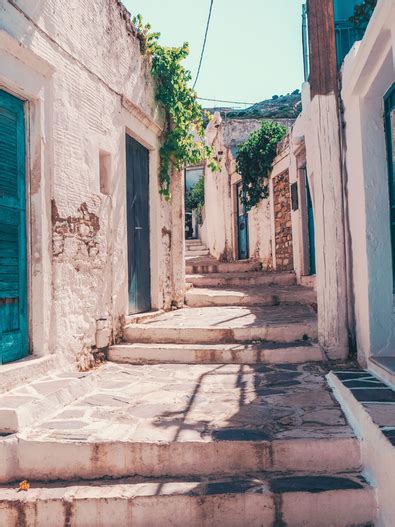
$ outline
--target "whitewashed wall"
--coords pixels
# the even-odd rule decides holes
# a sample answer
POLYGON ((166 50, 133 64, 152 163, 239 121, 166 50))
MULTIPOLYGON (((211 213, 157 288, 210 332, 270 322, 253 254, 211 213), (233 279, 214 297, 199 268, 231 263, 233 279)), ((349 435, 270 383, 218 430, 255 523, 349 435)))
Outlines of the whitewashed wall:
POLYGON ((385 94, 395 80, 395 0, 380 0, 362 42, 355 45, 346 58, 342 75, 345 129, 347 145, 346 160, 348 184, 348 201, 352 247, 352 273, 354 289, 356 332, 359 361, 363 364, 369 364, 369 356, 395 356, 395 322, 393 288, 388 181, 388 174, 383 115, 384 109, 383 102, 385 94))
MULTIPOLYGON (((65 2, 58 0, 0 2, 0 87, 27 100, 29 139, 29 173, 31 220, 31 289, 30 293, 32 346, 35 356, 56 353, 60 361, 77 362, 81 368, 89 362, 91 349, 95 344, 96 319, 104 317, 115 335, 128 309, 125 153, 125 132, 129 133, 150 150, 150 192, 152 304, 154 308, 169 307, 175 295, 183 294, 174 289, 173 277, 183 272, 183 217, 171 213, 171 206, 159 197, 158 188, 159 140, 162 122, 154 98, 154 89, 147 63, 141 56, 138 40, 128 22, 128 15, 116 0, 72 0, 65 2), (101 192, 99 173, 99 154, 101 150, 111 156, 106 193, 101 192), (172 226, 182 233, 172 238, 172 226)), ((182 183, 180 178, 174 190, 175 199, 183 200, 182 183)), ((181 201, 175 208, 182 209, 181 201)))

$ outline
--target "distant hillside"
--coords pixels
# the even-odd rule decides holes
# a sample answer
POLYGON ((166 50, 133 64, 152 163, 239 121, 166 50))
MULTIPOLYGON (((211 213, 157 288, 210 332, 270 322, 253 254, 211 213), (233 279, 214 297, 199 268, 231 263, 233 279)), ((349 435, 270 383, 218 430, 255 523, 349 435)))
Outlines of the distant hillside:
POLYGON ((271 99, 265 100, 243 110, 232 110, 221 108, 214 109, 220 112, 226 114, 226 117, 232 119, 259 119, 263 118, 274 119, 296 119, 302 109, 301 100, 301 95, 299 90, 296 90, 290 94, 279 96, 275 95, 271 99))

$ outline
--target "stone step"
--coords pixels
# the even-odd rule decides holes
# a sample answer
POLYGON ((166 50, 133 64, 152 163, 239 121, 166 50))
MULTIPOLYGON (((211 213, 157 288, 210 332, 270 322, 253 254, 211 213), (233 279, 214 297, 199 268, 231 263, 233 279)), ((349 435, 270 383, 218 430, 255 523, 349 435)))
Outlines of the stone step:
MULTIPOLYGON (((48 434, 29 433, 31 437, 15 436, 0 440, 0 451, 2 462, 0 469, 0 483, 27 480, 53 481, 62 480, 68 481, 76 479, 91 480, 104 477, 119 478, 138 475, 144 477, 211 477, 221 474, 231 476, 257 471, 271 473, 303 472, 308 467, 310 474, 326 472, 346 472, 360 469, 360 442, 350 435, 313 438, 297 438, 265 440, 266 432, 242 428, 231 428, 219 429, 204 437, 204 432, 188 434, 188 424, 185 428, 184 439, 177 437, 172 441, 166 438, 172 435, 158 428, 153 442, 153 432, 150 428, 155 426, 154 421, 146 429, 134 432, 135 440, 118 438, 119 433, 116 423, 112 432, 104 431, 103 436, 112 436, 111 440, 87 440, 81 430, 66 429, 70 424, 62 423, 48 434), (65 433, 59 434, 62 425, 65 433)), ((168 427, 173 427, 170 421, 168 427)))
POLYGON ((205 288, 206 287, 228 287, 264 285, 291 285, 296 283, 296 278, 294 273, 282 272, 284 273, 271 273, 256 271, 257 272, 233 273, 216 273, 204 274, 186 275, 186 282, 191 284, 195 287, 205 288))
POLYGON ((212 365, 167 364, 138 366, 105 363, 102 367, 94 390, 21 432, 0 439, 0 482, 6 483, 25 479, 47 481, 141 476, 146 477, 214 477, 218 475, 234 476, 251 472, 304 472, 307 466, 310 473, 332 473, 360 470, 361 459, 360 444, 331 393, 325 377, 326 369, 318 363, 254 366, 228 364, 212 365))
POLYGON ((15 489, 0 488, 0 524, 9 527, 62 527, 66 526, 83 527, 111 526, 124 527, 197 527, 278 527, 283 524, 292 527, 338 527, 374 525, 376 506, 374 491, 358 473, 314 475, 309 474, 268 477, 264 474, 245 475, 237 478, 199 479, 189 478, 185 480, 163 479, 152 479, 100 480, 87 484, 83 482, 60 482, 50 486, 33 482, 29 491, 20 493, 15 489))
POLYGON ((317 327, 316 314, 310 306, 296 305, 290 306, 244 307, 218 307, 186 308, 167 313, 150 322, 143 324, 128 325, 124 327, 123 334, 126 342, 135 343, 176 343, 180 344, 241 343, 257 341, 291 342, 310 339, 314 341, 317 337, 317 327))
POLYGON ((209 250, 207 249, 200 249, 200 248, 196 250, 186 250, 185 255, 185 257, 198 256, 208 256, 209 254, 209 250))
POLYGON ((108 353, 108 359, 112 362, 134 364, 153 364, 168 363, 191 364, 284 364, 314 362, 319 362, 323 360, 323 356, 319 346, 311 342, 302 341, 291 343, 265 343, 250 345, 225 344, 213 345, 163 344, 119 344, 111 347, 108 353))
POLYGON ((225 306, 241 306, 268 305, 273 306, 281 304, 306 304, 310 305, 316 302, 316 294, 314 290, 300 286, 260 286, 239 288, 229 287, 225 289, 221 288, 193 288, 186 293, 185 300, 187 306, 194 307, 225 306))
POLYGON ((202 244, 202 241, 199 239, 186 239, 185 242, 186 246, 193 245, 198 245, 202 244))
POLYGON ((186 273, 189 274, 223 273, 239 273, 257 271, 261 269, 261 263, 254 261, 242 261, 226 263, 227 262, 220 262, 212 258, 195 258, 190 257, 186 262, 186 273))
POLYGON ((92 390, 96 382, 96 377, 94 373, 52 373, 33 382, 4 393, 0 395, 0 434, 3 435, 11 434, 22 430, 41 418, 55 412, 59 409, 68 404, 92 390))
POLYGON ((200 243, 200 244, 187 245, 186 248, 187 251, 195 253, 195 251, 207 250, 207 247, 204 245, 200 243))

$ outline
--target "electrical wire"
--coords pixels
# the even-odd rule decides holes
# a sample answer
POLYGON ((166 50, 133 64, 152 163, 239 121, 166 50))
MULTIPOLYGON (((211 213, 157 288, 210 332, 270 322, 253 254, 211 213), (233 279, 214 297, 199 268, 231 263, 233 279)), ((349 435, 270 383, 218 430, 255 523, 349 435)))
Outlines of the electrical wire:
POLYGON ((234 104, 251 105, 251 106, 258 103, 255 102, 245 102, 237 101, 221 100, 209 98, 197 97, 198 100, 205 101, 223 103, 234 104))
POLYGON ((193 89, 195 89, 199 76, 202 64, 204 54, 206 45, 207 39, 210 23, 212 11, 214 0, 211 0, 211 1, 208 18, 207 22, 206 27, 203 45, 202 49, 198 68, 195 80, 193 85, 193 89))

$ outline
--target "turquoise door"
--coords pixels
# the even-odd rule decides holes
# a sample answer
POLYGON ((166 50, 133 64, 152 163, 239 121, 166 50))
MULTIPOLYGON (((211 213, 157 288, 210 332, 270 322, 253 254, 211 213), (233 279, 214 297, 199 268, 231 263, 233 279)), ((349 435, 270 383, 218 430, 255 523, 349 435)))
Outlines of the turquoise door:
POLYGON ((387 147, 388 173, 390 205, 390 225, 391 231, 392 253, 393 281, 393 287, 395 293, 395 85, 394 83, 385 96, 384 102, 385 108, 385 127, 387 147))
POLYGON ((315 232, 314 213, 310 189, 307 176, 307 172, 305 172, 306 189, 307 207, 308 232, 309 242, 309 257, 310 271, 310 275, 316 275, 316 267, 315 244, 315 232))
POLYGON ((0 91, 0 364, 16 360, 26 356, 28 352, 27 276, 26 225, 26 190, 24 102, 1 90, 0 91))
POLYGON ((242 185, 240 182, 237 186, 237 221, 238 243, 238 259, 240 260, 249 259, 249 250, 248 227, 248 213, 245 208, 243 200, 243 194, 242 185))

